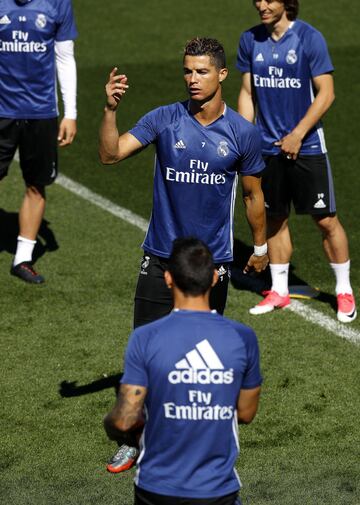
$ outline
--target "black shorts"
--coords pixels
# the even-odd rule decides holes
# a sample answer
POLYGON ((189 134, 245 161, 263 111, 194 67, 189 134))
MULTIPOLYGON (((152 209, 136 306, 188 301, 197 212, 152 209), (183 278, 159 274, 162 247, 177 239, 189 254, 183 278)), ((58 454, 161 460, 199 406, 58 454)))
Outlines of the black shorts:
POLYGON ((262 175, 262 184, 267 212, 269 216, 289 216, 292 201, 297 214, 323 215, 336 214, 336 209, 333 180, 330 165, 327 154, 306 156, 300 156, 295 160, 288 160, 282 154, 275 156, 264 156, 266 167, 262 175))
POLYGON ((20 164, 24 179, 27 185, 44 186, 52 184, 56 180, 58 163, 57 158, 57 137, 58 133, 57 118, 32 120, 22 120, 0 118, 0 180, 6 176, 10 165, 15 154, 17 148, 19 148, 20 164))
POLYGON ((135 498, 134 505, 242 505, 237 493, 233 493, 222 497, 214 498, 200 499, 184 498, 161 495, 149 492, 139 488, 140 487, 135 486, 135 498))
MULTIPOLYGON (((173 308, 173 302, 172 295, 165 282, 164 277, 164 273, 167 268, 168 260, 148 253, 145 253, 142 259, 140 269, 135 295, 134 318, 134 328, 156 320, 168 314, 173 308)), ((218 270, 219 276, 219 280, 210 293, 210 305, 211 309, 215 309, 219 314, 223 314, 226 303, 230 273, 230 264, 227 263, 215 265, 218 270)))

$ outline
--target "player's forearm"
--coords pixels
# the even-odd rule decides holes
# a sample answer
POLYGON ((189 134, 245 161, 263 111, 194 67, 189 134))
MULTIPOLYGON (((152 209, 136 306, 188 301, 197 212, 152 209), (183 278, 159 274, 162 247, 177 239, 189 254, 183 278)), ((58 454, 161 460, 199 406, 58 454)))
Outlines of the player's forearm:
POLYGON ((255 108, 253 100, 251 94, 250 94, 243 88, 241 88, 238 99, 238 110, 239 114, 243 116, 244 118, 253 123, 255 118, 255 108))
POLYGON ((104 427, 110 439, 118 439, 124 431, 125 432, 135 430, 144 425, 144 421, 143 406, 147 390, 145 387, 141 386, 126 384, 121 384, 118 397, 117 402, 113 409, 104 419, 104 427))
POLYGON ((238 112, 246 119, 251 122, 254 122, 255 118, 255 100, 252 91, 251 72, 247 72, 242 75, 242 83, 238 99, 238 112))
POLYGON ((112 412, 106 416, 104 420, 104 427, 108 437, 112 440, 116 440, 121 439, 122 435, 128 432, 137 430, 144 426, 144 418, 142 412, 138 412, 130 415, 123 415, 119 417, 115 417, 112 412))
POLYGON ((76 99, 77 81, 76 64, 74 54, 74 43, 71 39, 67 41, 55 42, 55 54, 57 74, 64 106, 64 118, 75 120, 77 116, 76 99))
POLYGON ((314 101, 311 105, 307 111, 305 115, 292 131, 299 136, 302 141, 308 132, 318 123, 330 108, 335 98, 335 96, 333 88, 319 92, 316 97, 314 101))
POLYGON ((120 160, 118 144, 119 142, 119 134, 116 123, 116 111, 105 107, 104 114, 100 128, 99 135, 99 155, 100 159, 103 164, 112 164, 117 162, 120 160))
POLYGON ((244 196, 244 200, 246 208, 246 215, 253 237, 254 245, 259 246, 265 244, 266 240, 266 217, 263 193, 261 191, 259 192, 250 194, 244 196))

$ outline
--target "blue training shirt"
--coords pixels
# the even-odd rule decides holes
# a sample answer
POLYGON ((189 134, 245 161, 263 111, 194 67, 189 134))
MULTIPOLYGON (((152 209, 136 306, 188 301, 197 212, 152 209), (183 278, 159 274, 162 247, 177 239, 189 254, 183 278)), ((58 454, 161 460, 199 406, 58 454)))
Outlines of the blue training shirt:
POLYGON ((125 368, 122 383, 142 386, 148 389, 145 401, 146 422, 140 444, 141 452, 138 460, 135 481, 136 485, 150 492, 171 496, 195 498, 213 498, 236 492, 241 484, 234 467, 239 451, 237 420, 237 403, 240 390, 259 387, 262 381, 259 366, 259 354, 256 336, 252 329, 212 312, 174 310, 168 316, 134 330, 130 338, 125 358, 125 368))
POLYGON ((233 261, 233 218, 238 175, 252 175, 261 172, 264 166, 261 156, 261 142, 259 134, 255 127, 230 108, 226 107, 223 115, 208 126, 201 125, 188 110, 188 102, 176 103, 158 108, 145 115, 129 132, 145 146, 153 142, 156 147, 156 158, 153 197, 153 208, 148 231, 143 244, 145 250, 158 256, 166 258, 170 256, 174 238, 186 236, 194 236, 204 241, 211 250, 215 262, 233 261))
MULTIPOLYGON (((312 78, 334 71, 325 40, 321 33, 308 24, 300 20, 296 20, 290 26, 286 33, 277 41, 273 40, 266 28, 263 24, 258 25, 243 33, 240 40, 237 58, 237 67, 242 73, 251 72, 257 104, 257 117, 256 121, 262 135, 264 154, 278 154, 281 150, 273 144, 291 131, 304 116, 314 99, 315 93, 312 78)), ((325 153, 326 147, 322 125, 320 121, 304 138, 300 153, 307 155, 325 153)))
POLYGON ((77 32, 73 15, 71 0, 33 0, 23 6, 18 6, 14 0, 1 0, 0 5, 0 117, 19 119, 33 119, 52 118, 58 115, 56 96, 55 60, 54 41, 72 40, 76 38, 77 32))

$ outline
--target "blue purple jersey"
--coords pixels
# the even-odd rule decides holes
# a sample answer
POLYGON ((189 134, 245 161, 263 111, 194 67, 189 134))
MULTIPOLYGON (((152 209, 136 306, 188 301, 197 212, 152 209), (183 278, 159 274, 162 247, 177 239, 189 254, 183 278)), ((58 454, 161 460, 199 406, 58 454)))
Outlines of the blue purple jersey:
POLYGON ((14 0, 1 0, 0 5, 0 117, 20 119, 31 119, 52 118, 58 115, 56 96, 56 89, 54 41, 73 40, 77 35, 72 9, 71 0, 34 0, 22 6, 17 5, 14 0))
POLYGON ((188 102, 173 104, 156 109, 145 115, 129 132, 145 146, 153 142, 156 147, 156 155, 153 197, 153 208, 148 231, 143 244, 146 251, 165 258, 170 256, 174 238, 186 236, 194 236, 204 241, 210 249, 216 262, 231 261, 233 257, 233 217, 238 175, 253 175, 262 171, 264 166, 261 156, 261 142, 259 134, 255 127, 227 106, 222 116, 208 126, 201 125, 188 110, 188 102))
MULTIPOLYGON (((237 60, 237 67, 242 73, 251 72, 257 107, 257 116, 256 121, 262 135, 263 154, 276 154, 280 152, 278 147, 274 146, 274 142, 280 139, 291 131, 304 116, 314 99, 315 91, 312 82, 313 78, 333 71, 333 67, 324 38, 321 33, 305 22, 296 19, 290 26, 286 33, 277 41, 273 40, 265 26, 261 24, 243 33, 240 39, 237 60)), ((308 133, 304 138, 300 152, 307 155, 325 153, 326 149, 322 125, 320 121, 308 133)))
POLYGON ((262 380, 259 367, 259 352, 256 336, 252 329, 218 315, 215 311, 209 312, 174 310, 171 314, 154 322, 135 329, 131 336, 126 353, 124 374, 121 383, 147 387, 145 403, 146 422, 140 444, 141 448, 135 480, 136 485, 150 492, 164 495, 197 498, 212 498, 236 492, 241 485, 234 467, 239 451, 237 420, 237 402, 241 389, 251 389, 260 386, 262 380))

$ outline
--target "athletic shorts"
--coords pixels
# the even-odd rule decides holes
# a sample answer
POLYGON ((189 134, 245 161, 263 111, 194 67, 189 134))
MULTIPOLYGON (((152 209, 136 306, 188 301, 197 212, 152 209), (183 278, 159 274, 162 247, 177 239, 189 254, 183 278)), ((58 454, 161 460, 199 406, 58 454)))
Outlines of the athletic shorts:
POLYGON ((0 180, 6 176, 10 165, 17 149, 19 147, 20 165, 24 180, 27 185, 44 186, 52 184, 56 180, 58 163, 57 158, 57 137, 58 133, 57 118, 32 120, 22 120, 0 118, 0 180))
POLYGON ((233 493, 222 497, 214 498, 200 499, 184 498, 161 495, 149 492, 135 486, 135 498, 134 505, 242 505, 237 493, 233 493))
MULTIPOLYGON (((140 270, 135 294, 134 317, 134 328, 154 321, 170 313, 173 308, 173 301, 171 291, 167 286, 164 279, 164 273, 167 268, 168 260, 145 252, 141 262, 140 270)), ((219 314, 223 314, 226 303, 230 274, 230 263, 224 263, 215 265, 218 270, 219 275, 219 279, 217 283, 212 289, 210 295, 210 305, 211 309, 215 309, 219 314)))
POLYGON ((262 175, 262 187, 268 216, 289 216, 292 201, 297 214, 323 215, 336 214, 336 209, 333 180, 329 160, 326 154, 306 156, 300 156, 295 160, 288 160, 283 154, 275 156, 264 156, 266 167, 262 175))

